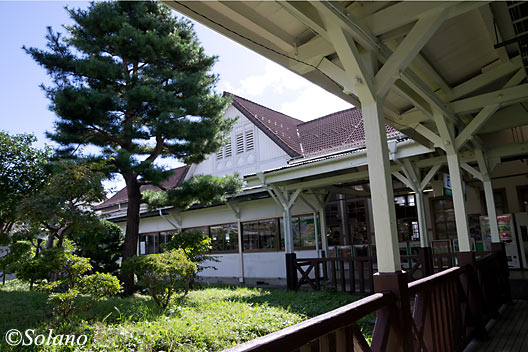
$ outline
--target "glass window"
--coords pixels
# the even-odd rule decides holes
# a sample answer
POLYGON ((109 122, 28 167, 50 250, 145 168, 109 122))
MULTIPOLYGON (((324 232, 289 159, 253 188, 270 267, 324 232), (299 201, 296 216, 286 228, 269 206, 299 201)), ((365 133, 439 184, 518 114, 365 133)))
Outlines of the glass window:
POLYGON ((210 227, 210 233, 212 249, 214 251, 231 251, 238 250, 238 230, 236 222, 231 224, 219 225, 210 227))
POLYGON ((300 227, 300 247, 315 247, 316 243, 316 236, 314 220, 314 216, 305 216, 299 217, 300 227))
POLYGON ((159 253, 158 233, 150 233, 146 234, 141 234, 139 237, 139 243, 138 254, 141 255, 150 254, 154 254, 159 253))
POLYGON ((243 241, 244 250, 269 249, 273 249, 277 248, 277 240, 278 234, 277 219, 268 219, 264 220, 242 223, 243 241))

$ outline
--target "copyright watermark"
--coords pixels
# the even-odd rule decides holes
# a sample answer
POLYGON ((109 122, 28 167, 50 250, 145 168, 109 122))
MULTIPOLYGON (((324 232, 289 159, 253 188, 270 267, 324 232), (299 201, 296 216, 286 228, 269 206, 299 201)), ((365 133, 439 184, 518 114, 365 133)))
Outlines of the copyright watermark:
POLYGON ((40 346, 44 345, 48 346, 55 345, 59 345, 82 346, 86 344, 88 340, 87 336, 82 334, 77 336, 73 334, 68 335, 64 334, 54 334, 53 329, 49 329, 47 334, 39 333, 37 334, 34 329, 28 329, 23 332, 16 329, 11 329, 5 333, 5 340, 8 345, 13 346, 40 346))

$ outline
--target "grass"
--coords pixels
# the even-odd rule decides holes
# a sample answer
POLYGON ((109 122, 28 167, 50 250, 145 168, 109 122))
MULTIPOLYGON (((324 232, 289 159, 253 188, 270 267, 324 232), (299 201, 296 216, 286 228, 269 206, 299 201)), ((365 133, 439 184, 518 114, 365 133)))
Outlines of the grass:
MULTIPOLYGON (((55 334, 86 334, 90 342, 81 349, 87 351, 218 351, 281 329, 349 303, 356 299, 344 293, 334 292, 315 292, 256 289, 241 287, 217 287, 207 286, 195 289, 185 297, 180 297, 165 311, 159 310, 148 296, 141 295, 125 298, 110 298, 98 303, 88 311, 77 313, 71 323, 59 322, 51 315, 51 309, 46 303, 47 294, 29 291, 27 286, 15 280, 4 286, 0 285, 0 350, 5 351, 15 350, 5 344, 4 335, 7 330, 15 328, 19 330, 34 329, 47 335, 48 329, 53 328, 55 334)), ((360 321, 366 335, 370 335, 374 316, 369 316, 360 321)), ((49 346, 47 350, 56 351, 69 350, 65 347, 49 346)), ((37 350, 46 350, 41 345, 37 350)))

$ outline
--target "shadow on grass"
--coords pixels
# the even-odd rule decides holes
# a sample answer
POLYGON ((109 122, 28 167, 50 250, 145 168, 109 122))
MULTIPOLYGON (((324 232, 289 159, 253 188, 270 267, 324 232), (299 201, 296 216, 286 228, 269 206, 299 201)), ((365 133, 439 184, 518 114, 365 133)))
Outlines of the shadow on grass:
POLYGON ((49 322, 52 318, 51 311, 47 305, 47 294, 40 292, 15 290, 9 291, 0 290, 0 338, 2 338, 7 331, 11 329, 24 330, 37 328, 46 322, 49 322))

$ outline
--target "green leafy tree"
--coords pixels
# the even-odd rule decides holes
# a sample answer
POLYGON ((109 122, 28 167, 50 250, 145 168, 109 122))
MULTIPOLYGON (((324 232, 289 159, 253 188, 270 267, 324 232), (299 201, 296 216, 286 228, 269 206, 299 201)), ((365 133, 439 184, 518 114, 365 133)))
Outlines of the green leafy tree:
POLYGON ((81 256, 90 258, 90 262, 94 271, 108 273, 117 275, 119 270, 119 260, 121 256, 124 238, 124 234, 119 226, 109 221, 97 219, 93 222, 80 226, 72 230, 71 238, 74 241, 78 248, 77 254, 81 256))
POLYGON ((164 309, 169 305, 174 294, 177 290, 181 281, 185 284, 185 294, 188 293, 191 276, 197 272, 197 265, 189 259, 182 250, 171 250, 158 254, 154 254, 138 256, 128 259, 123 265, 125 271, 135 273, 139 279, 138 283, 146 288, 154 301, 158 306, 164 309))
POLYGON ((90 231, 89 227, 97 226, 98 221, 93 210, 93 205, 104 199, 105 193, 101 182, 105 178, 104 163, 96 163, 83 160, 61 160, 53 163, 51 175, 45 185, 41 187, 39 191, 25 197, 19 204, 19 211, 24 217, 27 226, 34 231, 40 230, 48 236, 46 248, 52 248, 53 246, 62 247, 64 239, 74 231, 90 231))
POLYGON ((41 150, 32 146, 36 139, 33 135, 27 134, 10 135, 0 131, 0 242, 4 243, 8 242, 8 236, 18 219, 18 208, 19 204, 23 198, 37 191, 46 181, 47 177, 47 173, 44 166, 48 162, 51 152, 47 149, 41 150))
MULTIPOLYGON (((55 132, 47 135, 62 146, 60 152, 71 153, 80 145, 92 145, 99 148, 98 156, 107 160, 112 159, 112 172, 121 174, 125 180, 128 197, 127 223, 123 253, 125 260, 135 255, 137 246, 142 185, 160 185, 171 173, 154 162, 161 157, 173 157, 187 164, 202 162, 208 154, 218 151, 234 121, 222 116, 229 100, 213 92, 218 77, 210 72, 216 58, 206 55, 188 21, 174 18, 165 6, 155 1, 135 2, 94 2, 85 10, 67 9, 75 24, 66 27, 67 37, 48 28, 48 50, 26 48, 27 52, 40 64, 45 67, 54 81, 54 86, 44 88, 51 102, 51 109, 60 117, 55 126, 55 132)), ((133 288, 133 274, 129 273, 121 276, 129 294, 133 288)))

